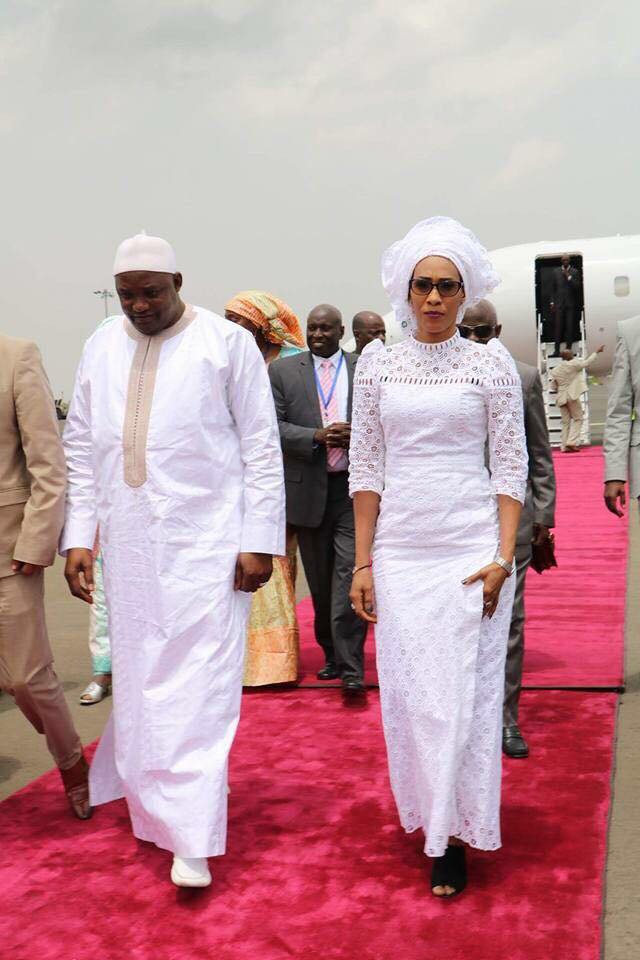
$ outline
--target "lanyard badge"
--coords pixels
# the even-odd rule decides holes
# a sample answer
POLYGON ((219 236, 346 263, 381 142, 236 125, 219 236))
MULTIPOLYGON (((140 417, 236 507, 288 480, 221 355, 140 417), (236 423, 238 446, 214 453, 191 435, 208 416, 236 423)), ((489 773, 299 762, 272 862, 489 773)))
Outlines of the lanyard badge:
POLYGON ((338 379, 344 359, 344 354, 341 352, 339 361, 336 368, 331 387, 327 396, 325 394, 323 388, 320 382, 315 364, 313 364, 314 374, 318 391, 323 408, 323 419, 326 419, 328 408, 332 399, 337 385, 338 379))

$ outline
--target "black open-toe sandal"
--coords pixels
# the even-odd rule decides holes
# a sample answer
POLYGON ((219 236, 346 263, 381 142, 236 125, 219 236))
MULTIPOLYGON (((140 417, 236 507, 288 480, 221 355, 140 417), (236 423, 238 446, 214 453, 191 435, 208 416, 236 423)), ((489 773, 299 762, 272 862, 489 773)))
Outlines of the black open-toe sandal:
POLYGON ((454 888, 454 893, 444 895, 448 899, 458 895, 464 890, 467 884, 466 852, 464 846, 455 845, 449 845, 445 854, 446 864, 446 885, 454 888))
POLYGON ((465 888, 467 883, 466 856, 464 846, 457 846, 449 845, 443 856, 433 859, 431 878, 431 890, 438 886, 447 886, 455 888, 453 893, 439 895, 433 894, 438 899, 450 899, 461 893, 465 888))
MULTIPOLYGON (((444 887, 448 883, 447 856, 445 852, 445 855, 433 859, 431 875, 431 889, 433 893, 434 888, 440 886, 444 887)), ((445 899, 447 894, 432 894, 438 899, 445 899)))

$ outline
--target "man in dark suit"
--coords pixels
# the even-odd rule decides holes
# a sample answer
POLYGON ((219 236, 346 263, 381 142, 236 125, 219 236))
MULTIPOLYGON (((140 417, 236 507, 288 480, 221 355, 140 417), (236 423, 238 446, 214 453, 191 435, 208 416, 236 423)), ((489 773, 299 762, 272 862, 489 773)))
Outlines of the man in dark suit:
POLYGON ((339 346, 344 330, 340 311, 329 305, 319 305, 310 312, 307 321, 307 343, 310 351, 272 362, 269 371, 283 448, 288 523, 297 528, 299 547, 314 606, 316 639, 324 651, 326 662, 317 679, 328 680, 341 677, 345 693, 358 693, 363 690, 365 625, 352 611, 349 596, 355 553, 354 515, 348 488, 348 456, 353 379, 357 356, 345 353, 339 346))
MULTIPOLYGON (((517 535, 515 559, 516 569, 516 587, 508 645, 505 674, 505 694, 503 712, 503 752, 512 759, 528 757, 528 746, 518 726, 518 715, 524 653, 525 597, 526 572, 531 562, 534 546, 542 547, 550 535, 550 529, 555 525, 555 509, 556 491, 555 476, 546 420, 541 380, 536 367, 514 360, 522 383, 525 428, 529 463, 529 472, 526 496, 517 535)), ((485 343, 502 333, 495 309, 491 303, 484 300, 465 312, 460 332, 473 341, 485 343)))
POLYGON ((581 284, 579 271, 570 265, 570 258, 566 255, 561 258, 561 266, 554 270, 551 307, 554 311, 554 332, 555 346, 554 357, 559 357, 561 344, 564 340, 567 349, 571 349, 573 342, 579 339, 579 318, 581 306, 581 284))

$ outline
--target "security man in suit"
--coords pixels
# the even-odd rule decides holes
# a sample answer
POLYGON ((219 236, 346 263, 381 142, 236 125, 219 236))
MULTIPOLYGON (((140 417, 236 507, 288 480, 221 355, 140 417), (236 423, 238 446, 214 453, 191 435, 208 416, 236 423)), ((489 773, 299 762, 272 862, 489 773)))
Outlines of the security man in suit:
POLYGON ((565 341, 567 349, 571 348, 573 342, 579 339, 579 320, 582 301, 580 275, 577 269, 571 266, 569 256, 565 255, 561 259, 561 266, 555 269, 553 275, 553 290, 551 306, 555 315, 554 328, 555 350, 552 356, 559 357, 561 343, 565 341))
POLYGON ((64 516, 66 469, 54 401, 37 347, 33 343, 0 335, 0 687, 12 695, 17 705, 36 730, 45 735, 48 747, 59 769, 71 809, 78 818, 87 819, 91 813, 88 790, 88 767, 59 681, 53 668, 53 657, 48 638, 44 610, 44 568, 53 564, 64 516))
POLYGON ((618 323, 618 335, 607 410, 604 445, 605 465, 605 476, 604 497, 607 508, 621 518, 626 502, 626 483, 629 482, 629 496, 640 499, 640 315, 618 323))
POLYGON ((355 354, 361 354, 365 346, 373 340, 378 338, 384 344, 386 340, 386 328, 384 318, 380 315, 374 312, 365 310, 355 314, 352 321, 352 331, 355 342, 355 354))
MULTIPOLYGON (((525 595, 526 572, 531 562, 533 545, 542 545, 550 536, 550 530, 555 524, 556 483, 545 412, 541 379, 536 368, 516 360, 516 366, 521 379, 524 405, 524 417, 529 465, 529 472, 526 497, 518 530, 515 556, 516 572, 516 587, 508 645, 505 675, 505 693, 503 713, 503 752, 514 759, 528 757, 528 746, 519 728, 518 719, 524 653, 525 595)), ((460 329, 461 334, 477 342, 485 343, 500 335, 502 327, 498 323, 495 309, 490 302, 484 300, 465 312, 460 329)))
POLYGON ((351 607, 349 593, 355 557, 355 534, 353 508, 348 489, 348 457, 353 380, 358 355, 345 353, 339 345, 344 332, 341 313, 336 307, 325 304, 312 308, 307 320, 307 343, 310 351, 275 361, 268 367, 279 425, 284 458, 287 522, 297 528, 299 548, 314 607, 316 638, 325 655, 325 665, 318 674, 320 681, 341 677, 344 693, 357 694, 364 690, 364 646, 367 625, 357 617, 351 607))

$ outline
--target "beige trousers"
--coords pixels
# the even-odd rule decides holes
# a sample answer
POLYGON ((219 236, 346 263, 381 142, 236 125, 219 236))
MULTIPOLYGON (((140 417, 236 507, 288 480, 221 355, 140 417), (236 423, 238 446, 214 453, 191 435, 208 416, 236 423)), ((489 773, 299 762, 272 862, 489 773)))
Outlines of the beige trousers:
POLYGON ((579 400, 568 400, 566 404, 560 406, 562 421, 561 448, 564 450, 567 446, 576 447, 580 446, 580 441, 582 429, 582 423, 584 416, 582 406, 579 400))
POLYGON ((59 681, 53 667, 53 658, 47 633, 44 610, 44 573, 40 572, 29 577, 19 575, 0 577, 0 687, 12 695, 21 711, 38 732, 45 735, 47 745, 59 769, 70 769, 79 759, 83 750, 59 681))

